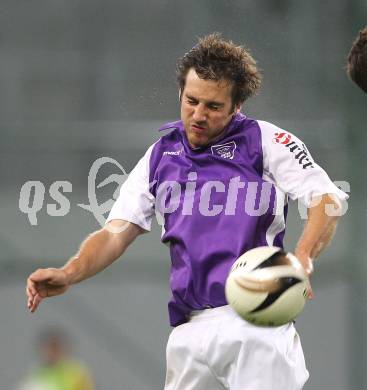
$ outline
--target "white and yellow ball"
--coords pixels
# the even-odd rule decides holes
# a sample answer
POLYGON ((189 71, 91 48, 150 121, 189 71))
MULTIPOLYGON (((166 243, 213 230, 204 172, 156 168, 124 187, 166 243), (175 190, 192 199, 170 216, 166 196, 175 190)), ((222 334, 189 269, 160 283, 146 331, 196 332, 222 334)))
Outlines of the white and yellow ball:
POLYGON ((260 326, 280 326, 293 320, 301 313, 308 298, 308 289, 309 281, 304 269, 296 257, 292 254, 276 247, 259 247, 248 251, 238 258, 233 265, 226 281, 225 292, 227 301, 238 314, 247 321, 260 326))

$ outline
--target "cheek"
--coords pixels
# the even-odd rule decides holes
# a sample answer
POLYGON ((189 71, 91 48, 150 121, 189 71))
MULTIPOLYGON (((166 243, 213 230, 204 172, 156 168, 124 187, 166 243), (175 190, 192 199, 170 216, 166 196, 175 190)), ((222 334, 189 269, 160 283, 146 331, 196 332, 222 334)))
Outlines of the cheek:
POLYGON ((230 117, 226 115, 220 114, 222 113, 218 113, 212 116, 212 121, 213 125, 216 125, 220 127, 225 126, 229 121, 231 117, 230 117))
POLYGON ((181 116, 184 117, 188 117, 190 114, 190 107, 186 106, 188 105, 182 104, 181 107, 181 116))

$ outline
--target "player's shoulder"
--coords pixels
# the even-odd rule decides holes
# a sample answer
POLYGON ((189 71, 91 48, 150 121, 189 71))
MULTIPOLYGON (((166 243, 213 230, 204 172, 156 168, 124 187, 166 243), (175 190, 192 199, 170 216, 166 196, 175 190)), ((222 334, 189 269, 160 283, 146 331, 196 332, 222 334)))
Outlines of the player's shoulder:
POLYGON ((272 123, 262 120, 257 120, 261 132, 262 142, 264 144, 283 144, 288 143, 292 141, 297 142, 302 142, 294 133, 290 131, 280 127, 272 123))
POLYGON ((146 150, 145 154, 150 155, 154 152, 164 149, 169 145, 176 142, 181 138, 180 131, 181 121, 177 121, 175 122, 171 122, 163 124, 163 125, 155 130, 160 133, 160 137, 152 144, 150 144, 146 150))
POLYGON ((158 130, 161 134, 160 140, 160 144, 168 144, 182 139, 182 133, 184 132, 184 128, 183 124, 181 120, 177 120, 179 121, 170 122, 163 124, 158 130))
POLYGON ((175 122, 170 122, 163 125, 157 130, 162 133, 157 141, 150 145, 146 152, 144 157, 149 167, 149 171, 154 171, 159 164, 163 157, 170 156, 180 156, 183 152, 183 147, 182 138, 183 126, 181 121, 177 121, 175 122))
POLYGON ((257 120, 260 129, 263 136, 273 138, 274 134, 283 132, 288 134, 293 135, 290 131, 286 130, 283 128, 270 122, 263 120, 257 120))
POLYGON ((159 153, 170 152, 174 152, 182 143, 183 126, 182 121, 176 121, 172 122, 168 122, 161 126, 158 130, 161 135, 160 137, 151 147, 155 153, 159 153))
POLYGON ((264 120, 258 119, 256 119, 256 121, 258 124, 261 130, 265 133, 271 132, 275 130, 280 130, 282 129, 278 126, 274 124, 264 120))

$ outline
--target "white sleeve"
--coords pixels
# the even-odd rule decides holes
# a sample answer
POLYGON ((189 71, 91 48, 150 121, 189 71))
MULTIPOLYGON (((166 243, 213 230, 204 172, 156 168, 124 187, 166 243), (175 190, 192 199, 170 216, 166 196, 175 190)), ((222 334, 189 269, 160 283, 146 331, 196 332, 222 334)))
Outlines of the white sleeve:
POLYGON ((316 196, 328 193, 335 194, 342 201, 348 198, 348 195, 342 191, 332 182, 327 174, 313 159, 304 143, 294 135, 281 129, 274 125, 263 121, 258 121, 261 131, 262 140, 264 179, 272 182, 293 200, 298 199, 308 207, 312 198, 316 196))
POLYGON ((150 193, 149 174, 149 164, 150 158, 154 144, 148 150, 130 173, 127 179, 121 187, 120 193, 118 198, 114 204, 106 221, 106 223, 115 219, 122 219, 138 225, 146 230, 151 230, 151 224, 154 212, 155 197, 150 193))

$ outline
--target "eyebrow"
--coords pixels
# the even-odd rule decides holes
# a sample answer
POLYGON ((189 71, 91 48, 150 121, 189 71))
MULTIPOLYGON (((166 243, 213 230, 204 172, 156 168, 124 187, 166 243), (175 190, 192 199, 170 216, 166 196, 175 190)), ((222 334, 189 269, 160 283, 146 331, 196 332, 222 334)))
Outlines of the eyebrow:
MULTIPOLYGON (((223 107, 225 104, 220 102, 214 101, 206 101, 205 104, 208 105, 215 105, 219 107, 223 107)), ((185 94, 188 99, 198 101, 198 99, 192 96, 185 93, 185 94)))

